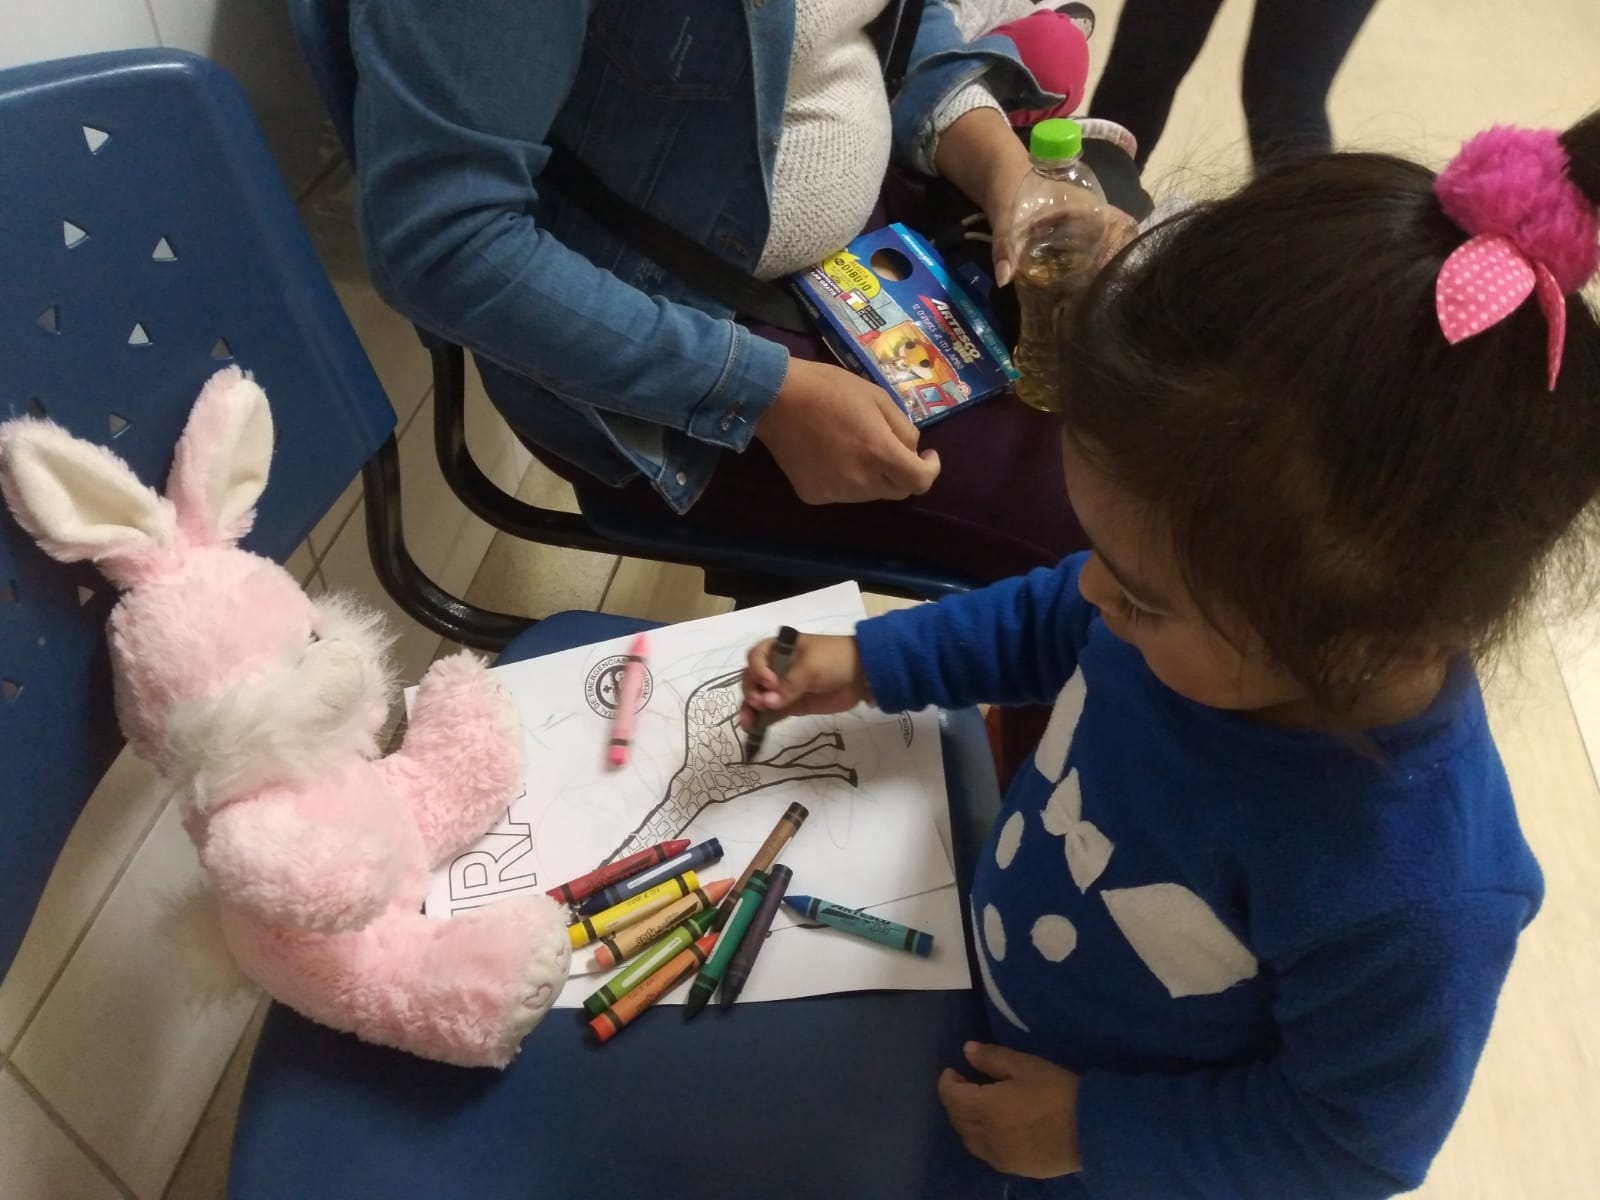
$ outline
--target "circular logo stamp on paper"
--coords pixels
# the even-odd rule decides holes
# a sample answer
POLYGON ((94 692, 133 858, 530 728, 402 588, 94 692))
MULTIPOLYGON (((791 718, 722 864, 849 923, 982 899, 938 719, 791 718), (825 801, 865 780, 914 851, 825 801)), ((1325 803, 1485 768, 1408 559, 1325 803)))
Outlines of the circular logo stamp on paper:
MULTIPOLYGON (((614 717, 619 706, 623 675, 629 660, 627 655, 616 655, 601 660, 590 671, 585 684, 585 697, 592 710, 606 720, 614 717)), ((653 689, 653 675, 646 664, 636 712, 642 710, 650 699, 653 689)))
POLYGON ((914 726, 910 713, 902 712, 896 715, 904 743, 908 748, 912 745, 914 738, 914 726))

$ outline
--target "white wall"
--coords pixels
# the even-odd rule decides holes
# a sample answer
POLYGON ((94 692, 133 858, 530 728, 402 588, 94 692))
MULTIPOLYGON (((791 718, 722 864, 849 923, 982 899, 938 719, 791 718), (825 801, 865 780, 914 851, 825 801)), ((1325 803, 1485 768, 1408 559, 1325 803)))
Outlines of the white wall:
MULTIPOLYGON (((159 780, 125 753, 94 795, 64 850, 18 957, 0 987, 0 1197, 4 1200, 160 1200, 256 1003, 250 994, 211 1004, 198 1002, 182 954, 165 926, 170 899, 197 879, 196 859, 159 780)), ((292 186, 310 182, 319 161, 320 113, 290 35, 281 0, 105 0, 0 0, 0 66, 107 49, 166 44, 212 54, 242 75, 292 186)), ((431 455, 428 357, 405 322, 383 306, 363 277, 349 220, 347 180, 333 179, 302 204, 301 212, 400 419, 407 526, 418 563, 448 590, 463 594, 484 557, 493 532, 467 515, 448 493, 431 455)), ((366 553, 358 487, 352 487, 289 564, 310 591, 331 587, 354 592, 386 613, 400 635, 396 648, 402 679, 413 682, 440 648, 440 640, 401 616, 374 579, 366 553)), ((473 373, 468 436, 486 470, 503 486, 515 488, 529 462, 484 399, 473 373)))
POLYGON ((108 50, 160 45, 191 50, 213 59, 231 71, 248 93, 293 195, 300 196, 326 162, 333 144, 323 128, 322 110, 309 74, 295 45, 285 0, 0 0, 0 67, 108 50))

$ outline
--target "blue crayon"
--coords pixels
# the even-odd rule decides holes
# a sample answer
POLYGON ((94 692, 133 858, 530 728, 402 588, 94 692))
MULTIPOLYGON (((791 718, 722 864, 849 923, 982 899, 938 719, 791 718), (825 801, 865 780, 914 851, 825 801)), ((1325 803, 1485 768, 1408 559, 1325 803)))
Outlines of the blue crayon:
POLYGON ((809 896, 792 894, 784 897, 783 903, 804 917, 848 933, 923 957, 930 956, 934 940, 933 935, 854 909, 809 896))
POLYGON ((630 876, 596 893, 579 904, 576 911, 581 915, 592 915, 690 870, 698 870, 705 865, 719 861, 724 855, 718 838, 710 838, 667 860, 638 874, 630 876))

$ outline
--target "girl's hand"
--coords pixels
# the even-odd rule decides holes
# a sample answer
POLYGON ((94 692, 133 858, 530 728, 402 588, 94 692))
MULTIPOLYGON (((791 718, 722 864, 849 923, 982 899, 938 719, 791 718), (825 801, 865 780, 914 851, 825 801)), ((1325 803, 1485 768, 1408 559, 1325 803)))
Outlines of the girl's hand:
POLYGON ((798 639, 785 677, 780 681, 768 661, 776 639, 767 639, 751 649, 742 682, 745 696, 739 718, 740 727, 748 729, 756 711, 767 711, 775 718, 806 714, 827 714, 843 712, 870 698, 855 637, 802 634, 798 639))
POLYGON ((940 1075, 937 1090, 952 1123, 969 1152, 1000 1172, 1030 1178, 1051 1178, 1079 1171, 1082 1166, 1077 1136, 1076 1111, 1079 1077, 1042 1058, 993 1045, 968 1043, 964 1049, 969 1065, 995 1082, 976 1083, 950 1068, 940 1075))

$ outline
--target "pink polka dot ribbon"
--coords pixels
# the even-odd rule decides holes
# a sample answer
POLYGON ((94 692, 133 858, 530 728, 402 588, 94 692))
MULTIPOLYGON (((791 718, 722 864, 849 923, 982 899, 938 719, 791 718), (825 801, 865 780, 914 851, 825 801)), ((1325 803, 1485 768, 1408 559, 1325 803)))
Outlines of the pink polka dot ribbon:
POLYGON ((1439 273, 1435 296, 1439 325, 1452 346, 1505 320, 1534 293, 1548 325, 1547 356, 1547 384, 1553 392, 1562 364, 1566 326, 1565 296, 1548 268, 1527 258, 1509 238, 1496 235, 1476 235, 1450 255, 1439 273))

